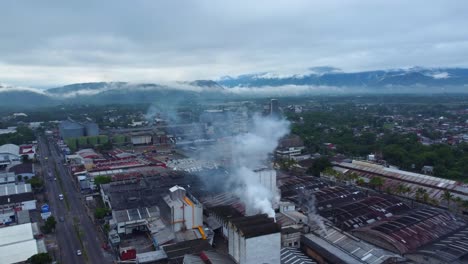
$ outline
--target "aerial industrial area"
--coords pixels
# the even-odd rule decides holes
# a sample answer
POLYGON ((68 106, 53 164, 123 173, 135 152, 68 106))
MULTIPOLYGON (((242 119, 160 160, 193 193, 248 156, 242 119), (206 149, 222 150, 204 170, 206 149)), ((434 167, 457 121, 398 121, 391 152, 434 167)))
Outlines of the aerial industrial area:
MULTIPOLYGON (((65 120, 24 122, 27 113, 13 113, 2 118, 4 123, 16 125, 1 130, 2 135, 7 136, 29 129, 32 133, 29 141, 19 145, 8 143, 0 146, 1 263, 35 263, 32 257, 49 259, 57 263, 279 263, 283 264, 318 263, 468 263, 468 185, 460 178, 453 179, 438 177, 437 163, 412 164, 412 170, 403 170, 391 162, 392 153, 385 150, 364 155, 348 154, 340 141, 320 143, 319 147, 306 141, 297 127, 307 127, 308 113, 338 111, 339 105, 326 105, 312 101, 282 103, 277 98, 262 102, 242 101, 207 105, 197 110, 170 111, 151 105, 145 113, 135 109, 126 116, 110 105, 99 119, 92 117, 91 112, 71 115, 65 120), (127 126, 111 124, 122 118, 127 118, 127 126)), ((416 113, 410 115, 386 114, 378 115, 376 120, 384 120, 385 132, 378 132, 377 126, 355 125, 352 131, 358 141, 365 132, 398 133, 402 137, 415 132, 415 138, 420 145, 440 144, 461 146, 466 144, 468 128, 466 121, 460 122, 460 116, 434 118, 416 113), (426 139, 424 128, 430 122, 446 132, 439 132, 441 138, 426 139), (421 121, 410 129, 404 120, 414 120, 418 117, 421 121)), ((325 135, 339 129, 320 122, 315 124, 325 135)), ((356 109, 371 111, 373 104, 356 103, 356 109)), ((449 108, 448 113, 462 110, 449 108)))

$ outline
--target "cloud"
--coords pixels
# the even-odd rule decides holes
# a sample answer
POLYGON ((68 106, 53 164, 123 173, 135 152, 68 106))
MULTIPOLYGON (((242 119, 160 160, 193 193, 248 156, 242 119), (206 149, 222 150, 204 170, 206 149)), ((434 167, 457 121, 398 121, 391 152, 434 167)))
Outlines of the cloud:
POLYGON ((81 1, 73 3, 57 1, 3 1, 0 6, 3 21, 9 21, 0 25, 0 81, 22 85, 55 86, 78 82, 103 81, 156 82, 161 80, 174 81, 216 78, 220 76, 262 71, 305 69, 313 65, 332 65, 347 71, 393 68, 416 65, 427 66, 468 66, 468 58, 462 55, 468 53, 468 2, 452 0, 429 4, 423 0, 407 1, 402 0, 392 1, 352 0, 348 1, 316 1, 296 0, 264 1, 230 0, 215 2, 207 0, 195 1, 107 1, 81 1))

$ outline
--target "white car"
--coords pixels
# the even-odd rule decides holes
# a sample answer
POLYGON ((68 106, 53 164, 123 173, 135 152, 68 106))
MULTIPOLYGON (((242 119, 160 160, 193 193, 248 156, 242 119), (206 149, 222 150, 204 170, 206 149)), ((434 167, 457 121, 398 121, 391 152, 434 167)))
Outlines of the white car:
POLYGON ((78 256, 81 256, 82 254, 81 250, 77 250, 76 253, 78 256))
POLYGON ((64 198, 63 194, 59 194, 59 200, 63 200, 64 198))

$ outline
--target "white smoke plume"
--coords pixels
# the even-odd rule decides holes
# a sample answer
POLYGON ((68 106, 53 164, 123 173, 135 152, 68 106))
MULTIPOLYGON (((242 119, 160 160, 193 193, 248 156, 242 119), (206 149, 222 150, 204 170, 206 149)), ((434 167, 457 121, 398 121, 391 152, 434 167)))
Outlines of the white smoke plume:
POLYGON ((238 135, 233 138, 231 152, 232 150, 232 163, 233 167, 231 176, 233 181, 238 183, 238 188, 234 191, 245 204, 247 210, 252 210, 267 214, 271 217, 274 217, 274 211, 271 202, 278 198, 278 195, 265 187, 258 182, 256 174, 254 170, 265 166, 269 155, 276 149, 279 139, 289 133, 289 122, 285 120, 276 119, 269 117, 262 117, 258 115, 253 117, 251 130, 247 133, 238 135))
POLYGON ((315 201, 315 197, 314 193, 310 190, 301 190, 299 193, 299 201, 305 212, 307 214, 308 222, 307 224, 311 227, 315 226, 322 235, 327 233, 325 225, 323 221, 318 214, 316 210, 315 201))

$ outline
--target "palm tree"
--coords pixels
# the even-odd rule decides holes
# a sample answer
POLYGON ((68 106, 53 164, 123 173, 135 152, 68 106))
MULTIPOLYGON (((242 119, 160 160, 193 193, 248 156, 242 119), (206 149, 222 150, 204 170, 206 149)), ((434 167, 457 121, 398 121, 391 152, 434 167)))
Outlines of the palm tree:
POLYGON ((461 211, 462 206, 463 207, 462 203, 463 201, 461 197, 457 196, 454 199, 455 202, 457 206, 457 211, 461 211))
POLYGON ((382 186, 384 185, 385 181, 383 178, 376 176, 371 179, 369 183, 374 187, 379 189, 380 192, 382 186))
POLYGON ((425 192, 423 194, 422 199, 424 203, 428 203, 429 199, 429 195, 425 189, 425 192))
POLYGON ((418 188, 417 189, 415 195, 415 199, 419 201, 426 191, 424 188, 420 187, 418 188))
POLYGON ((404 193, 406 189, 405 185, 404 185, 400 183, 400 185, 399 183, 396 189, 396 193, 398 194, 402 194, 404 193))
POLYGON ((450 201, 453 200, 453 196, 449 190, 445 190, 441 198, 441 199, 446 201, 447 202, 447 206, 450 210, 450 201))

